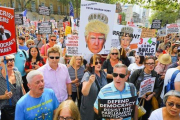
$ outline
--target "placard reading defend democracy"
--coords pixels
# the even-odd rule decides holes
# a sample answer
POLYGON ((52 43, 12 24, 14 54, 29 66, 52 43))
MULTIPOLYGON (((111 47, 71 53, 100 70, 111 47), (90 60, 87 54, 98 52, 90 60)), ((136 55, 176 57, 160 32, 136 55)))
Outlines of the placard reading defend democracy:
POLYGON ((116 119, 119 118, 117 119, 124 118, 133 117, 135 110, 136 103, 137 99, 137 97, 129 97, 131 98, 117 99, 98 99, 98 115, 102 118, 112 118, 116 119))
POLYGON ((38 23, 38 33, 43 34, 52 34, 52 26, 51 22, 41 22, 43 23, 38 23))
POLYGON ((149 92, 153 92, 155 81, 155 77, 151 78, 150 78, 141 82, 140 87, 139 93, 139 97, 141 97, 145 95, 145 94, 149 92))
POLYGON ((18 25, 23 25, 24 24, 23 21, 23 14, 15 14, 15 24, 18 25))
POLYGON ((14 10, 13 8, 3 7, 0 6, 0 56, 8 55, 9 54, 16 53, 17 51, 16 35, 14 34, 16 34, 15 29, 15 17, 14 10))

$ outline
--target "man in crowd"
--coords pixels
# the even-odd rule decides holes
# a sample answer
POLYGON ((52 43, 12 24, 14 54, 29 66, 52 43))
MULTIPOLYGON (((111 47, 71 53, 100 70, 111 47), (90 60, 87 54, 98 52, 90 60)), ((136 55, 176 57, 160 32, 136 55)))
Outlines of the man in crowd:
POLYGON ((30 90, 27 94, 26 94, 18 101, 16 105, 15 116, 15 120, 36 120, 40 119, 44 120, 52 120, 56 109, 59 105, 59 103, 55 95, 53 90, 45 88, 44 87, 44 80, 43 76, 41 72, 36 70, 33 70, 29 72, 27 76, 28 86, 30 90))
POLYGON ((164 37, 164 42, 160 44, 159 43, 158 49, 166 50, 165 49, 166 47, 169 43, 169 36, 165 36, 167 37, 164 37))
POLYGON ((41 56, 46 59, 47 59, 48 55, 47 57, 47 52, 49 48, 53 47, 56 43, 56 35, 52 34, 49 36, 49 43, 46 44, 42 46, 41 51, 41 56))
POLYGON ((19 36, 18 39, 19 49, 27 51, 28 49, 28 48, 25 44, 25 38, 23 36, 19 36))
POLYGON ((42 35, 40 33, 39 34, 37 30, 36 34, 37 38, 35 40, 34 38, 35 45, 39 48, 37 49, 41 50, 41 48, 43 45, 45 41, 43 41, 42 37, 41 39, 42 35))
POLYGON ((58 47, 52 47, 48 49, 48 63, 47 63, 43 66, 38 69, 40 71, 43 73, 45 84, 45 88, 49 88, 53 89, 57 98, 59 102, 61 102, 69 98, 70 100, 71 98, 72 93, 71 86, 71 80, 66 65, 59 63, 58 64, 60 57, 60 49, 59 51, 58 47))
MULTIPOLYGON (((94 104, 94 111, 95 111, 97 115, 98 113, 98 99, 122 99, 132 97, 132 95, 130 89, 130 85, 126 82, 128 78, 128 70, 126 66, 126 65, 118 63, 118 64, 115 65, 113 69, 113 82, 110 83, 103 87, 100 91, 94 104)), ((136 104, 134 116, 134 120, 138 120, 138 106, 137 108, 138 102, 136 102, 136 104)), ((128 120, 132 118, 129 117, 127 118, 123 118, 123 120, 128 120)), ((137 95, 136 90, 134 92, 135 97, 137 95)), ((134 87, 133 85, 134 89, 135 89, 135 85, 134 87)))

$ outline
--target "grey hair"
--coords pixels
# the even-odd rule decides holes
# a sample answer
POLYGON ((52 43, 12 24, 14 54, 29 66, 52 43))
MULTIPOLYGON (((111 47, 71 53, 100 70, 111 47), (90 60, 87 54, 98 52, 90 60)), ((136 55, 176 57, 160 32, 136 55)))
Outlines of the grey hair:
POLYGON ((115 50, 118 52, 118 59, 120 59, 120 53, 118 49, 114 47, 112 47, 109 54, 108 55, 106 59, 110 59, 110 55, 114 49, 115 50))
POLYGON ((119 63, 117 63, 113 68, 113 72, 115 68, 125 68, 126 70, 126 76, 128 73, 128 69, 126 65, 119 63))
POLYGON ((165 105, 166 103, 166 102, 169 96, 174 96, 180 98, 180 92, 176 90, 172 90, 168 92, 164 95, 163 102, 165 105))
POLYGON ((41 72, 37 70, 33 70, 29 72, 26 77, 28 83, 30 83, 31 82, 33 77, 37 75, 42 75, 43 76, 42 72, 41 72))
MULTIPOLYGON (((15 56, 12 54, 4 56, 7 57, 14 58, 15 60, 15 56)), ((2 55, 0 58, 0 65, 1 63, 4 59, 4 57, 2 55)))

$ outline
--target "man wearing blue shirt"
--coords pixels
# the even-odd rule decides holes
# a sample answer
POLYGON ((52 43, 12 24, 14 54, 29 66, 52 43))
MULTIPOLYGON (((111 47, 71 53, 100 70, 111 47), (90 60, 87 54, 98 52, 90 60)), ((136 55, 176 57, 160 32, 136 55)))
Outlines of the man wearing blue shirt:
POLYGON ((28 49, 28 48, 25 43, 25 38, 23 36, 19 36, 18 39, 19 49, 27 51, 28 49))
MULTIPOLYGON (((126 66, 126 65, 118 63, 118 64, 115 65, 113 69, 113 81, 105 86, 101 89, 94 104, 94 110, 98 115, 98 99, 121 99, 128 98, 132 97, 130 88, 129 83, 126 82, 128 78, 128 70, 126 66)), ((134 116, 134 120, 138 120, 138 102, 137 100, 136 104, 134 116)), ((123 120, 131 120, 131 117, 127 117, 129 118, 123 118, 123 120)), ((135 97, 137 94, 135 89, 134 93, 135 97)))

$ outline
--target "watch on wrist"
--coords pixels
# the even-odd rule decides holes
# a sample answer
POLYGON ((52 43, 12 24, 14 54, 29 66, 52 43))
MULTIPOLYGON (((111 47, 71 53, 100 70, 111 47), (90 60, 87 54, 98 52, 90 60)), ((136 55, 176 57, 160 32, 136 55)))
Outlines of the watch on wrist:
POLYGON ((72 95, 69 95, 67 96, 72 98, 72 95))

